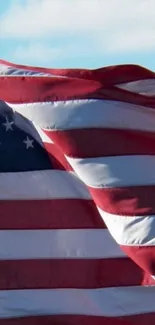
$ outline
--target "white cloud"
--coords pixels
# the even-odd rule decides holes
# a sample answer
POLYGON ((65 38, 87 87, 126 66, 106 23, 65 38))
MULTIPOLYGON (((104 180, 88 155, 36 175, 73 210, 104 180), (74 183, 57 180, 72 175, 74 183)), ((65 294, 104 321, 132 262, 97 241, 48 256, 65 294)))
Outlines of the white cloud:
POLYGON ((28 64, 42 64, 55 63, 59 62, 59 66, 60 65, 63 57, 63 63, 67 58, 68 60, 74 58, 74 60, 78 60, 80 58, 90 57, 94 57, 94 54, 97 55, 100 53, 100 47, 93 48, 93 52, 92 50, 92 46, 91 41, 89 41, 85 44, 80 44, 80 46, 74 41, 70 44, 64 44, 64 46, 60 45, 56 47, 53 47, 48 44, 48 42, 30 42, 27 44, 20 44, 12 54, 12 59, 19 63, 20 62, 25 62, 28 64))
POLYGON ((13 58, 18 61, 18 60, 22 59, 22 61, 25 61, 25 59, 27 63, 36 62, 36 64, 41 64, 47 62, 48 64, 48 61, 51 62, 59 57, 61 52, 62 51, 57 48, 52 48, 45 44, 35 43, 30 43, 29 45, 25 46, 23 46, 19 45, 16 49, 13 54, 13 58))
POLYGON ((111 37, 111 41, 107 46, 107 51, 111 52, 113 51, 119 53, 117 52, 127 53, 140 51, 144 51, 149 50, 147 51, 155 50, 155 30, 150 30, 148 31, 143 28, 140 30, 134 31, 133 29, 129 30, 127 36, 125 32, 119 33, 113 37, 111 37))
POLYGON ((5 13, 0 18, 0 38, 35 41, 35 45, 30 45, 29 51, 25 52, 25 48, 18 48, 15 54, 16 58, 22 55, 28 58, 39 55, 43 58, 45 54, 49 57, 57 55, 63 49, 58 49, 47 46, 41 45, 42 41, 55 40, 59 43, 63 38, 72 42, 68 45, 61 45, 68 54, 70 49, 73 55, 75 47, 76 52, 81 43, 80 36, 85 42, 84 50, 88 53, 89 49, 93 51, 112 52, 140 51, 155 50, 155 21, 154 17, 155 11, 155 0, 25 0, 24 4, 21 4, 20 0, 15 0, 5 13), (74 36, 75 37, 74 46, 72 43, 74 36), (39 51, 37 50, 40 45, 39 51))
POLYGON ((21 4, 20 0, 13 1, 12 5, 1 19, 0 25, 1 35, 7 37, 22 37, 29 38, 45 36, 51 36, 55 33, 74 32, 88 32, 108 27, 109 23, 109 18, 111 19, 115 14, 113 11, 117 5, 118 0, 47 0, 26 0, 24 5, 21 4))

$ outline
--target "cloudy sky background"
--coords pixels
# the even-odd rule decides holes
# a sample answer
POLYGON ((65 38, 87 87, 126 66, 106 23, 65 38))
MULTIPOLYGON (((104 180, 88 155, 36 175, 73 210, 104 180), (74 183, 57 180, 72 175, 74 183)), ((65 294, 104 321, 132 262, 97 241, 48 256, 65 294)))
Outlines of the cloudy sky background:
POLYGON ((155 71, 155 0, 0 0, 0 57, 6 60, 18 63, 54 67, 79 67, 94 68, 102 66, 127 63, 134 63, 143 65, 155 71))

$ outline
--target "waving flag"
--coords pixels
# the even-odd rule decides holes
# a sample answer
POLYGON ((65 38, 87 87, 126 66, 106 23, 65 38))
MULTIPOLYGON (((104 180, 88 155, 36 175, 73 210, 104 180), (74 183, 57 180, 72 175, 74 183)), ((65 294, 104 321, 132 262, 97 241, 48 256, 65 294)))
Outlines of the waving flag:
POLYGON ((154 176, 155 162, 155 118, 154 114, 155 102, 155 77, 154 73, 138 66, 124 66, 112 67, 95 70, 59 70, 18 66, 0 60, 0 187, 0 205, 1 209, 0 226, 0 325, 43 324, 97 325, 137 324, 155 323, 155 279, 155 237, 154 204, 155 182, 154 176))

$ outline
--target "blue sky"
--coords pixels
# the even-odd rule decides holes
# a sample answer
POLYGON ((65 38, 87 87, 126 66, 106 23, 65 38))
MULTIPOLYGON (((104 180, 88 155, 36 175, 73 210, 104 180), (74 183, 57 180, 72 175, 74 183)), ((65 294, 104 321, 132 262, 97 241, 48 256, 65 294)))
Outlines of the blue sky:
POLYGON ((1 58, 12 62, 33 65, 53 67, 76 67, 95 68, 103 66, 127 63, 133 63, 142 65, 155 71, 155 0, 5 0, 0 2, 0 54, 1 58))

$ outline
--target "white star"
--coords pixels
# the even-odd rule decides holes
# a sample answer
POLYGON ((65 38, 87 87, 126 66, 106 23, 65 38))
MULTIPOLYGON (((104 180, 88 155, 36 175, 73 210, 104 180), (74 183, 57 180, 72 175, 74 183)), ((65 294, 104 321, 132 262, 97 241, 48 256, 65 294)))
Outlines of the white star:
POLYGON ((13 131, 12 125, 14 124, 14 121, 10 121, 10 123, 7 117, 5 118, 6 120, 6 122, 2 123, 5 127, 6 128, 6 132, 10 130, 13 131))
POLYGON ((28 135, 26 139, 27 140, 22 141, 26 144, 26 149, 31 148, 29 147, 34 148, 33 144, 34 140, 29 139, 28 135))

